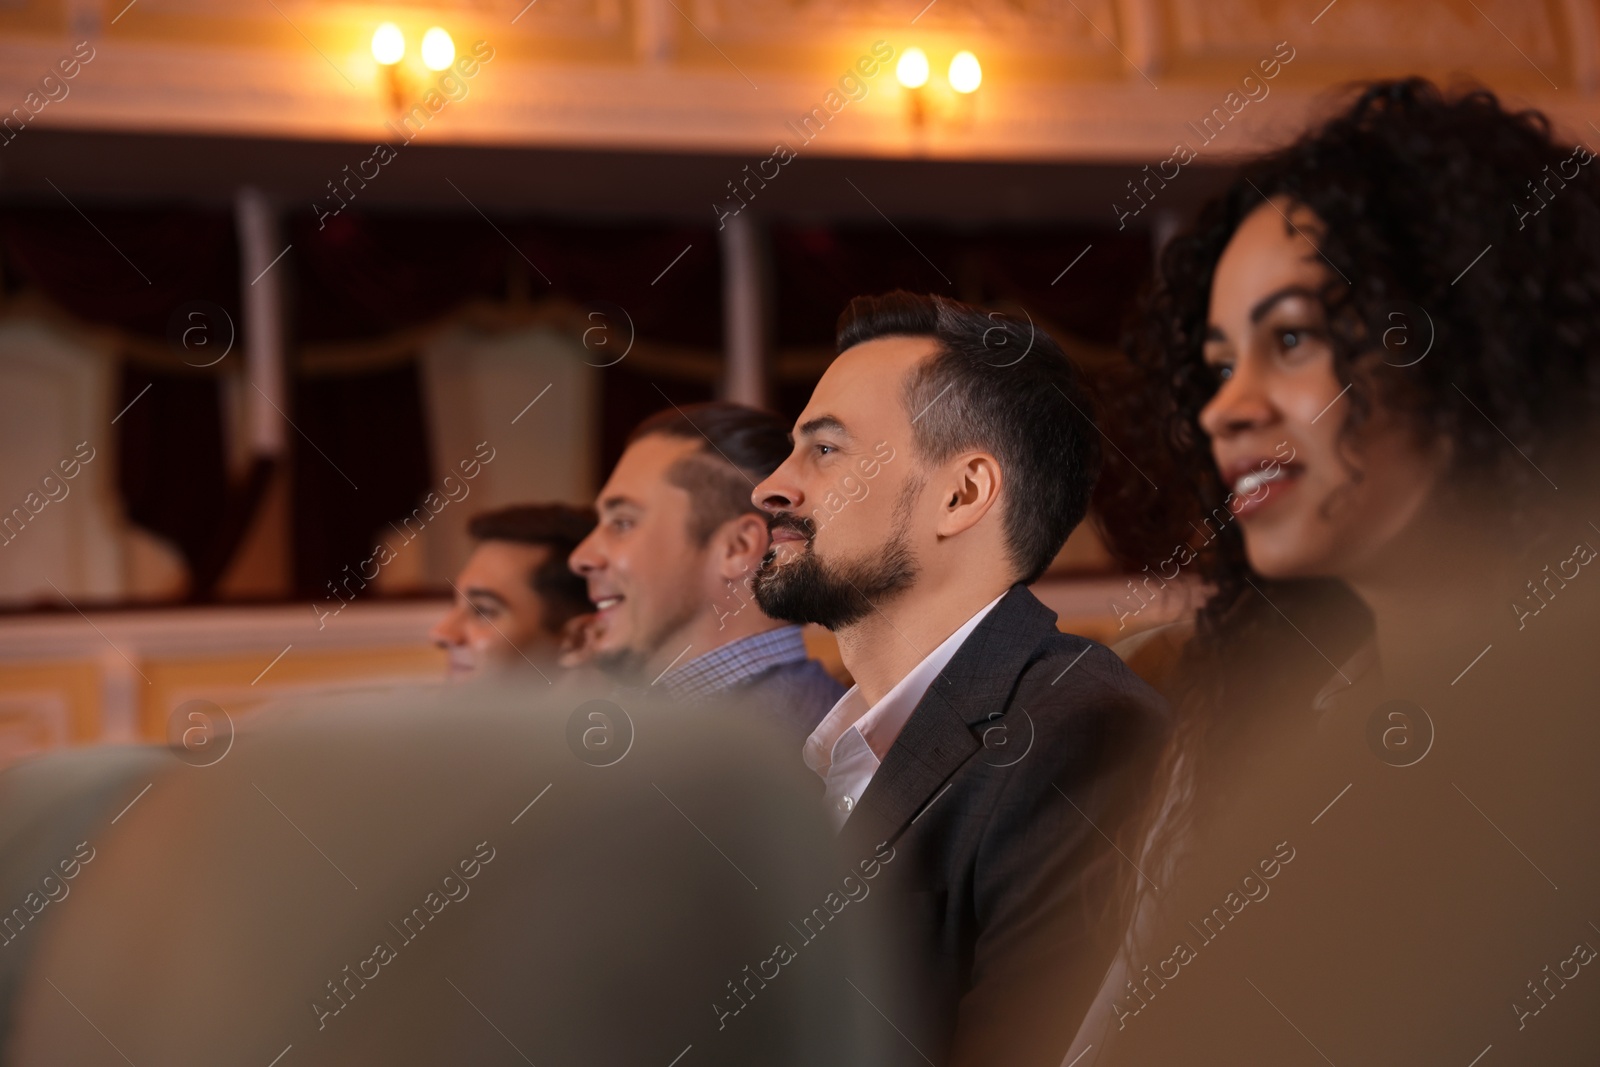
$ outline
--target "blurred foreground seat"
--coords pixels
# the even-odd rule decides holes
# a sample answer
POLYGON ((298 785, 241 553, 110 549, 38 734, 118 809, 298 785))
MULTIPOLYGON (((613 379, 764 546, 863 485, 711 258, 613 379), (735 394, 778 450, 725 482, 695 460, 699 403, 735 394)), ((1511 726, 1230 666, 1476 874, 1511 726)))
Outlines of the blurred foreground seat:
MULTIPOLYGON (((871 1007, 886 982, 860 930, 828 928, 805 938, 794 924, 817 912, 841 882, 832 844, 799 761, 724 715, 549 696, 543 685, 453 688, 410 697, 305 707, 238 738, 223 760, 201 768, 149 749, 33 804, 52 829, 0 860, 16 905, 48 874, 71 891, 39 913, 26 965, 15 972, 5 1062, 23 1065, 309 1063, 828 1064, 921 1062, 912 1045, 871 1007)), ((0 789, 35 770, 28 763, 0 777, 0 789)))

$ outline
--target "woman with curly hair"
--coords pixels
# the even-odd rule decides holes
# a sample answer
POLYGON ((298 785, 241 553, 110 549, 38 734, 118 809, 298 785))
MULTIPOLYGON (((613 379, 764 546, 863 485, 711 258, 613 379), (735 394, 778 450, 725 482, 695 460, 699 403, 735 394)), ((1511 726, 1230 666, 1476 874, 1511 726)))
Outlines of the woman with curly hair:
POLYGON ((1131 355, 1145 386, 1129 395, 1140 426, 1158 428, 1132 461, 1161 488, 1143 499, 1144 477, 1123 477, 1108 527, 1125 560, 1148 567, 1144 586, 1197 577, 1209 593, 1166 688, 1179 717, 1157 795, 1125 851, 1134 918, 1121 953, 1066 1059, 1092 1063, 1468 1062, 1490 1045, 1514 1062, 1575 1062, 1600 1050, 1599 990, 1569 990, 1600 946, 1600 899, 1594 637, 1600 633, 1600 577, 1586 574, 1600 544, 1594 456, 1600 411, 1600 167, 1588 147, 1557 142, 1542 114, 1510 111, 1485 90, 1446 94, 1423 79, 1365 85, 1341 113, 1287 147, 1255 160, 1163 252, 1132 336, 1131 355))

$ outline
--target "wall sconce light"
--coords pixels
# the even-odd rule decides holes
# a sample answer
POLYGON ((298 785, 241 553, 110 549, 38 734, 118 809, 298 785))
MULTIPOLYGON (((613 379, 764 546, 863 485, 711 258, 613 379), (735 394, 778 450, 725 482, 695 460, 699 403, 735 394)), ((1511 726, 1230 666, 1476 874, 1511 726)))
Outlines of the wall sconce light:
POLYGON ((376 27, 371 42, 371 50, 374 60, 383 68, 388 87, 392 107, 397 110, 401 107, 404 97, 404 88, 401 82, 399 65, 405 54, 406 46, 404 35, 400 28, 392 22, 386 22, 376 27))
POLYGON ((964 50, 957 53, 951 60, 948 71, 949 85, 958 93, 969 94, 975 91, 982 83, 982 69, 977 57, 970 51, 964 50))
POLYGON ((391 22, 386 22, 377 27, 372 37, 371 48, 374 59, 381 65, 391 67, 399 63, 405 53, 405 41, 403 33, 397 25, 391 22))
POLYGON ((924 98, 924 88, 929 80, 930 68, 926 54, 920 48, 910 47, 902 54, 896 65, 896 79, 908 92, 911 125, 915 128, 923 127, 926 117, 926 108, 924 98))
POLYGON ((958 128, 971 126, 975 113, 973 96, 983 81, 982 67, 976 55, 968 50, 960 50, 950 59, 946 84, 939 86, 930 85, 930 62, 922 48, 910 47, 901 55, 896 67, 896 79, 907 91, 910 124, 915 130, 925 127, 931 114, 945 125, 958 128))
MULTIPOLYGON (((403 30, 394 22, 384 22, 374 30, 371 41, 371 54, 382 69, 392 107, 396 111, 403 109, 407 98, 415 95, 416 86, 409 75, 419 74, 415 60, 407 61, 407 42, 403 30)), ((442 27, 435 26, 428 29, 421 38, 419 52, 420 64, 431 72, 442 72, 449 69, 456 59, 456 47, 450 33, 442 27)))
POLYGON ((896 76, 901 85, 908 89, 920 89, 928 82, 930 68, 926 54, 920 48, 912 47, 903 53, 896 66, 896 76))
POLYGON ((421 56, 426 67, 435 72, 443 71, 450 67, 456 56, 454 43, 449 33, 441 27, 433 27, 426 31, 421 41, 421 56))

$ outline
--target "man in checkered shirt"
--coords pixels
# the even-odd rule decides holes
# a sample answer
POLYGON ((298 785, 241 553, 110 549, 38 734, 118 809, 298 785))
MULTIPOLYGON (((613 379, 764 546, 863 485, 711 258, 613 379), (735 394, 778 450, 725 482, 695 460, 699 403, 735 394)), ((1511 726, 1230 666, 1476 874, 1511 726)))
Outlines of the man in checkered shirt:
POLYGON ((589 598, 596 608, 590 646, 595 664, 626 685, 647 688, 681 701, 721 698, 770 720, 799 744, 843 694, 845 688, 808 654, 799 626, 778 622, 763 614, 748 586, 771 542, 764 515, 751 504, 750 491, 788 456, 791 446, 786 424, 773 414, 737 404, 707 403, 669 408, 640 423, 596 501, 599 524, 568 558, 571 570, 587 579, 589 598))

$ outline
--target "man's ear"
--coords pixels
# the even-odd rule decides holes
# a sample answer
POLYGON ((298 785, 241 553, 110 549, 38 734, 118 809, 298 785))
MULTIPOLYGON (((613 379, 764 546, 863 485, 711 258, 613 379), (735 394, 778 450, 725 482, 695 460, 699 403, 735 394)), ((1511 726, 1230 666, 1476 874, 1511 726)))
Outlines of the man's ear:
POLYGON ((954 536, 976 525, 998 501, 1003 482, 1000 465, 993 455, 986 452, 971 452, 955 458, 945 467, 940 490, 940 516, 935 531, 939 537, 954 536))
POLYGON ((750 511, 724 523, 717 533, 717 562, 723 578, 736 581, 746 578, 753 574, 770 546, 770 535, 765 517, 750 511))

